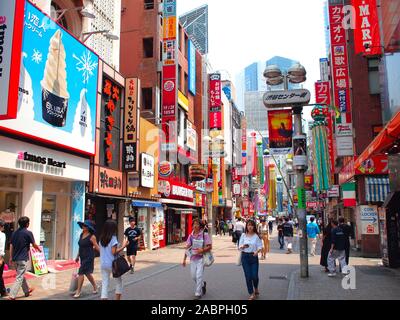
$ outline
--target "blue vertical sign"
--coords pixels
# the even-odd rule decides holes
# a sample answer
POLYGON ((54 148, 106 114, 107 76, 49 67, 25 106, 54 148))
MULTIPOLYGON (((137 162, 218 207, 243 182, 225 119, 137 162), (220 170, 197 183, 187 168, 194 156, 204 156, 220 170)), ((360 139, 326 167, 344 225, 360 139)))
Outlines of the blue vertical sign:
POLYGON ((83 222, 85 218, 84 214, 85 194, 85 182, 78 181, 72 183, 72 193, 71 206, 72 210, 71 229, 70 227, 71 233, 71 246, 72 258, 76 258, 79 250, 78 242, 80 237, 81 232, 82 232, 78 222, 82 221, 83 222))
POLYGON ((188 56, 189 66, 189 71, 188 69, 189 75, 189 91, 194 95, 196 95, 196 50, 191 40, 189 40, 188 56))

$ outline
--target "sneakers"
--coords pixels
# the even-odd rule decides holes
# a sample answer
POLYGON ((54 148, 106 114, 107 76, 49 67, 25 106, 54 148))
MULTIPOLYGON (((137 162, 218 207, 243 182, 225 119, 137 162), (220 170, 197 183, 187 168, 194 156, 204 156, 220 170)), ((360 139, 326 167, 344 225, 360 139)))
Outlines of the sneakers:
POLYGON ((193 300, 200 300, 201 298, 201 296, 195 296, 193 300))
POLYGON ((135 270, 134 272, 134 268, 132 265, 131 268, 130 273, 133 274, 134 274, 135 270))
POLYGON ((335 277, 336 276, 336 272, 332 273, 330 273, 332 272, 328 273, 328 277, 335 277))
POLYGON ((206 293, 206 282, 204 282, 204 284, 202 288, 202 294, 205 295, 206 293))

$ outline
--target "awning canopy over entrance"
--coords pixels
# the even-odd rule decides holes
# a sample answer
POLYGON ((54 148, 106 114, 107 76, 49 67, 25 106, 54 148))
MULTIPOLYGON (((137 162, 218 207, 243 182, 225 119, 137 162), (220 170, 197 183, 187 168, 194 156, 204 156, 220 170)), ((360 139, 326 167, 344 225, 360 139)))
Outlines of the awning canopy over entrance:
POLYGON ((360 167, 364 161, 368 159, 372 156, 383 152, 392 146, 396 141, 400 139, 400 112, 398 112, 380 133, 370 144, 358 158, 355 162, 355 168, 360 167))

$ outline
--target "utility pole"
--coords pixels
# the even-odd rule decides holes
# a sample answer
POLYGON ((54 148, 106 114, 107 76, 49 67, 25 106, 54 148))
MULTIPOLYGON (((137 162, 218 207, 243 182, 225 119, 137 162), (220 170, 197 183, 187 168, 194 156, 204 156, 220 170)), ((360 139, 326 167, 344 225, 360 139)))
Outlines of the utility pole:
MULTIPOLYGON (((298 195, 298 207, 296 211, 299 224, 299 235, 298 233, 300 248, 300 256, 301 278, 308 278, 308 245, 306 227, 307 222, 306 221, 305 194, 305 168, 300 166, 296 166, 296 187, 298 195)), ((300 105, 293 107, 294 122, 295 136, 303 136, 304 134, 302 128, 302 118, 301 118, 303 107, 300 105)))

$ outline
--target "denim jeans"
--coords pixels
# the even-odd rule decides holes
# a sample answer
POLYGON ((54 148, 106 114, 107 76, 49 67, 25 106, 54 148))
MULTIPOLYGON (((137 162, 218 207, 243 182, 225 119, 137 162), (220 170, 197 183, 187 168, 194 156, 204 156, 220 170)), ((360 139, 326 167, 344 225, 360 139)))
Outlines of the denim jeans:
POLYGON ((203 259, 194 259, 196 260, 191 260, 190 265, 191 263, 191 275, 192 279, 195 283, 195 296, 202 296, 202 288, 204 285, 204 280, 203 282, 204 274, 204 264, 203 259))
POLYGON ((335 273, 336 272, 336 268, 335 263, 336 259, 338 259, 342 272, 347 265, 346 263, 346 259, 345 250, 333 250, 332 253, 329 253, 328 258, 328 268, 331 273, 335 273))
POLYGON ((278 235, 278 240, 280 245, 280 249, 283 249, 284 247, 284 236, 282 235, 278 235))
POLYGON ((258 275, 259 267, 259 261, 258 256, 256 257, 252 254, 242 253, 242 265, 244 272, 245 275, 247 288, 250 295, 254 293, 254 289, 258 289, 259 279, 258 275))

